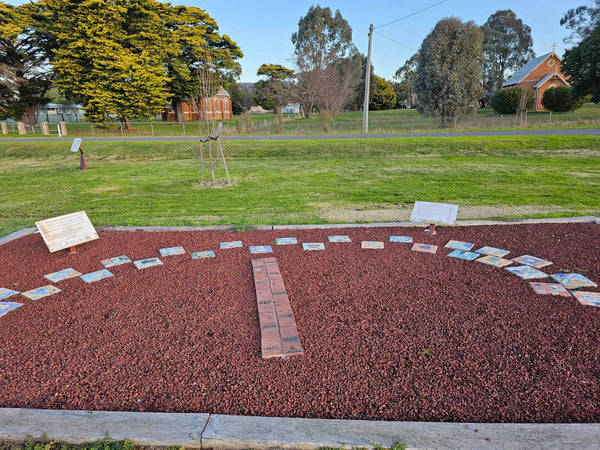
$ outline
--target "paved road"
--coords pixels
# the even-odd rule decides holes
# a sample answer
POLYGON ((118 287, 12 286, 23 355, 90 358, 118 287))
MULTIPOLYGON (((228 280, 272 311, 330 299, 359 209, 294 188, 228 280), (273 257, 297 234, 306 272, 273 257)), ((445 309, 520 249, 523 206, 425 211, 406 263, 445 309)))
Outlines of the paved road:
MULTIPOLYGON (((362 134, 314 135, 284 135, 262 136, 229 136, 225 138, 230 141, 257 141, 266 140, 270 141, 291 140, 320 140, 343 139, 366 139, 399 138, 440 137, 468 137, 507 136, 548 136, 557 135, 564 136, 585 135, 600 136, 600 128, 594 129, 566 129, 544 130, 520 130, 498 131, 471 131, 449 132, 411 133, 376 133, 366 135, 362 134)), ((85 141, 109 142, 114 141, 196 141, 199 137, 191 136, 175 136, 171 137, 161 136, 133 136, 129 137, 113 136, 104 137, 84 137, 85 141)), ((0 138, 0 142, 29 142, 60 141, 71 142, 73 137, 59 138, 40 138, 0 138)))

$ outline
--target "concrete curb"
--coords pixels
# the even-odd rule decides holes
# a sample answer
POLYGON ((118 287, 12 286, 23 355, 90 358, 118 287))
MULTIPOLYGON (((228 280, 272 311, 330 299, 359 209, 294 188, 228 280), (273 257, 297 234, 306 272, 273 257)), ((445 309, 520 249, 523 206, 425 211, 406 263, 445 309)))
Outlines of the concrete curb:
POLYGON ((241 449, 252 448, 261 449, 278 448, 315 449, 321 447, 361 447, 372 448, 375 444, 388 447, 397 441, 405 442, 408 449, 571 449, 596 449, 600 438, 600 424, 487 424, 465 423, 399 422, 235 416, 200 413, 158 413, 44 410, 5 408, 0 410, 0 440, 21 441, 47 439, 73 444, 90 443, 109 436, 111 440, 129 439, 140 445, 157 446, 173 446, 191 448, 241 449))
MULTIPOLYGON (((323 229, 346 228, 370 228, 393 227, 425 227, 425 223, 405 222, 386 222, 382 223, 363 223, 329 224, 287 225, 255 225, 251 226, 253 230, 261 231, 284 230, 323 229)), ((600 217, 588 216, 581 217, 559 218, 488 220, 459 220, 453 225, 446 225, 451 227, 470 226, 511 225, 534 224, 571 223, 593 223, 600 224, 600 217)), ((133 231, 157 232, 174 231, 230 231, 236 225, 216 225, 212 226, 97 226, 96 230, 133 231)), ((0 238, 0 245, 36 232, 36 227, 22 229, 0 238)))
POLYGON ((21 229, 3 237, 0 237, 0 245, 2 245, 9 242, 20 238, 33 233, 38 229, 34 227, 32 228, 25 228, 21 229))

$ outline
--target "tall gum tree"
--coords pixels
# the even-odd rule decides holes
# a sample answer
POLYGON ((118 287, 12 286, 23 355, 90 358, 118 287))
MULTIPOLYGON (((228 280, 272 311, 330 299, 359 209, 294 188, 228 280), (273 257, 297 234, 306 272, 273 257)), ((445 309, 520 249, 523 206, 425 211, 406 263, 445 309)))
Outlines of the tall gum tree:
POLYGON ((429 115, 440 117, 442 126, 449 126, 452 119, 458 116, 466 116, 474 114, 483 91, 482 86, 482 74, 481 70, 483 57, 482 46, 483 36, 478 26, 473 21, 463 22, 457 18, 447 18, 439 21, 431 32, 424 40, 419 51, 418 75, 414 85, 418 100, 417 108, 419 112, 429 115))
POLYGON ((484 100, 490 98, 496 90, 502 86, 508 74, 514 72, 524 65, 534 54, 530 27, 522 22, 511 9, 506 10, 500 10, 490 16, 486 22, 481 28, 483 35, 483 51, 484 55, 483 74, 484 100))
POLYGON ((307 14, 299 20, 297 32, 293 33, 291 40, 294 45, 294 61, 297 68, 297 72, 295 87, 295 97, 303 107, 305 117, 309 117, 311 112, 315 108, 321 111, 327 111, 335 116, 340 113, 352 98, 360 81, 361 69, 361 56, 352 42, 352 28, 337 9, 334 16, 329 8, 324 8, 311 6, 307 14))

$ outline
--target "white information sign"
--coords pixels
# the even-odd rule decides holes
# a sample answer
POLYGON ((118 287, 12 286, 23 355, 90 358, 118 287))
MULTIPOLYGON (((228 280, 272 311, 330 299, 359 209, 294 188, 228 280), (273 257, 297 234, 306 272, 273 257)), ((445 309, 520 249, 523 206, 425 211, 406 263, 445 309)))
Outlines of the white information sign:
POLYGON ((79 151, 82 140, 81 138, 75 138, 73 141, 70 151, 72 152, 76 152, 79 151))
POLYGON ((37 222, 36 225, 50 252, 53 252, 81 244, 99 238, 85 211, 80 211, 75 213, 65 215, 37 222))
POLYGON ((416 201, 411 216, 410 221, 415 222, 425 222, 431 224, 443 224, 450 225, 455 223, 458 209, 458 205, 420 201, 416 201))

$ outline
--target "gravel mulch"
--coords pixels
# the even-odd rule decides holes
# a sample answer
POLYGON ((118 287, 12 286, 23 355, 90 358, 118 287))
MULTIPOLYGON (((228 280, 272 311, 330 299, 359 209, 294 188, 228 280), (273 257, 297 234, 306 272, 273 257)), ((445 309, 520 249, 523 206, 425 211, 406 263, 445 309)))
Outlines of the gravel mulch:
POLYGON ((160 256, 158 248, 182 245, 187 255, 161 257, 164 265, 138 270, 131 263, 110 268, 114 276, 89 284, 76 277, 54 284, 63 291, 35 302, 17 294, 5 300, 25 304, 0 318, 0 407, 148 411, 207 412, 223 414, 382 420, 479 422, 600 422, 600 308, 581 305, 573 298, 536 295, 525 281, 500 268, 446 257, 451 250, 442 246, 451 239, 510 250, 509 258, 529 254, 555 262, 543 272, 574 271, 600 283, 600 234, 597 224, 538 224, 524 225, 439 228, 437 236, 427 236, 421 228, 360 228, 329 230, 230 232, 135 232, 101 231, 99 240, 79 246, 77 254, 49 253, 39 234, 29 235, 0 247, 0 287, 24 291, 49 284, 43 275, 70 267, 84 273, 101 270, 100 260, 125 254, 134 260, 160 256), (276 256, 297 324, 305 355, 288 359, 261 359, 260 334, 251 258, 276 256), (274 238, 292 236, 300 242, 325 242, 325 251, 303 251, 301 245, 273 245, 272 255, 249 255, 248 246, 271 244, 274 238), (413 252, 410 244, 387 242, 390 235, 412 235, 415 241, 439 246, 436 254, 413 252), (191 260, 190 252, 214 249, 217 258, 191 260), (361 240, 386 242, 383 250, 360 249, 361 240), (326 235, 349 234, 352 243, 328 243, 326 235), (245 247, 219 250, 219 241, 242 240, 245 247))

